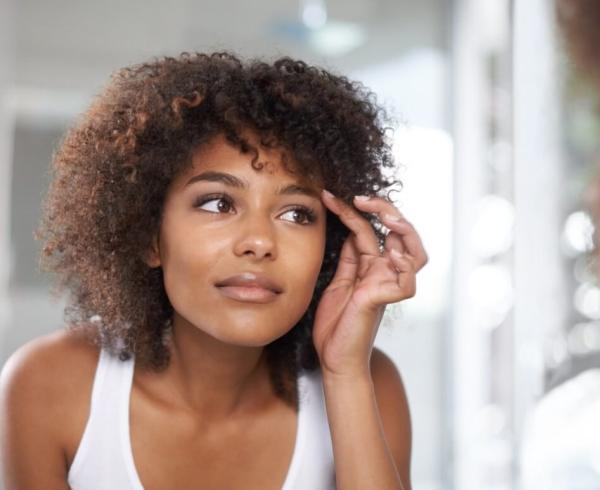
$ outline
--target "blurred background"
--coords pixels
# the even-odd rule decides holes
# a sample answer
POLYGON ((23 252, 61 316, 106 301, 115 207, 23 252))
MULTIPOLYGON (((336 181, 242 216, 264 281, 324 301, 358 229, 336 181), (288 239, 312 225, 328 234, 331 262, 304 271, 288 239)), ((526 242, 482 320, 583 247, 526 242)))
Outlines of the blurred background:
POLYGON ((591 90, 573 73, 556 27, 551 0, 262 0, 258 1, 56 0, 0 0, 0 366, 17 347, 36 336, 61 328, 64 299, 49 297, 51 279, 37 270, 38 243, 33 239, 49 177, 49 163, 64 131, 100 90, 113 70, 155 56, 190 51, 233 50, 244 56, 293 56, 364 82, 396 121, 394 147, 398 177, 405 183, 396 203, 421 234, 431 261, 419 275, 418 296, 388 309, 375 344, 393 357, 403 376, 411 408, 413 431, 412 479, 415 490, 600 489, 600 417, 576 411, 600 392, 600 288, 592 273, 593 226, 586 202, 600 131, 591 90), (566 467, 560 478, 548 479, 547 464, 566 467), (584 424, 576 429, 563 422, 569 415, 584 424))

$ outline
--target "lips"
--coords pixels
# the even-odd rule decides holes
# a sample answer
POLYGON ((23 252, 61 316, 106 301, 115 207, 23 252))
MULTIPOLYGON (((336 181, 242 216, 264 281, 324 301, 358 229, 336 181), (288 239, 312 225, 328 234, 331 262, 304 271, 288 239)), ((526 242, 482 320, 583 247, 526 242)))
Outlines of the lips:
POLYGON ((249 272, 245 272, 227 278, 214 284, 218 287, 230 287, 253 288, 265 289, 271 292, 278 294, 283 291, 282 287, 273 280, 262 274, 249 272))
POLYGON ((274 302, 278 297, 280 295, 268 289, 260 287, 221 286, 216 289, 223 295, 239 302, 264 304, 274 302))

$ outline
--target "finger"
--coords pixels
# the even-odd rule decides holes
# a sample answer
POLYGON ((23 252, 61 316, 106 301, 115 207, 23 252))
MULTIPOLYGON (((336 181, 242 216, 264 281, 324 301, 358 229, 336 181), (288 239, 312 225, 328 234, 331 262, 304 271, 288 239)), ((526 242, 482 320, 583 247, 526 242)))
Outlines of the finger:
POLYGON ((325 206, 337 215, 344 225, 346 225, 355 235, 355 244, 360 254, 364 254, 376 256, 380 256, 379 243, 370 222, 362 216, 354 209, 342 200, 332 195, 328 195, 325 189, 322 194, 322 200, 325 206))
POLYGON ((338 281, 349 281, 353 283, 357 276, 359 264, 359 257, 360 255, 354 242, 354 235, 350 234, 346 239, 341 249, 340 256, 334 276, 332 279, 331 283, 338 281))
POLYGON ((416 271, 414 260, 405 254, 398 255, 395 253, 391 253, 390 256, 398 273, 397 282, 398 287, 402 292, 402 299, 413 297, 416 293, 416 271))
POLYGON ((373 277, 371 278, 370 285, 365 293, 371 307, 377 307, 386 304, 395 303, 414 296, 416 292, 416 273, 413 262, 406 255, 390 264, 391 260, 387 260, 383 258, 377 259, 373 269, 373 277), (389 270, 393 268, 393 272, 389 270))
POLYGON ((355 196, 353 201, 356 207, 367 212, 379 214, 385 213, 398 216, 403 216, 392 202, 384 198, 377 196, 355 196))
POLYGON ((390 260, 394 268, 398 272, 403 272, 410 271, 417 272, 417 266, 416 259, 406 253, 402 253, 394 249, 390 250, 390 260))
MULTIPOLYGON (((382 223, 391 230, 395 231, 401 236, 407 251, 417 259, 418 269, 422 268, 428 261, 428 257, 421 240, 414 226, 404 218, 403 214, 388 200, 377 196, 355 196, 354 201, 355 206, 362 210, 376 214, 382 223), (393 228, 388 225, 397 224, 393 228)), ((395 248, 400 249, 400 247, 395 248)))
POLYGON ((398 250, 402 253, 406 252, 405 251, 405 247, 402 238, 402 236, 395 232, 391 231, 386 235, 384 246, 384 253, 383 255, 387 257, 392 249, 398 250))
POLYGON ((428 256, 425 250, 421 239, 418 233, 412 224, 403 218, 395 220, 383 215, 381 218, 383 224, 390 230, 400 236, 405 248, 404 252, 415 258, 418 271, 428 262, 428 256))

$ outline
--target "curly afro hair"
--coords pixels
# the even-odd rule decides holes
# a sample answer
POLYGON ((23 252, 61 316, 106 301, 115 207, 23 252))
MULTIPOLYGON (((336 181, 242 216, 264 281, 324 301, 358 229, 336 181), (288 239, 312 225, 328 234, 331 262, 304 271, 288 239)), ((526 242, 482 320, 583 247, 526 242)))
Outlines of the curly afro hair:
MULTIPOLYGON (((42 266, 57 274, 56 292, 67 290, 72 294, 65 312, 68 328, 90 333, 87 338, 125 360, 135 354, 136 361, 158 371, 168 365, 169 355, 165 334, 170 330, 173 309, 164 290, 162 269, 149 267, 143 259, 161 225, 161 212, 168 185, 181 172, 190 166, 193 152, 219 134, 256 161, 258 152, 242 134, 249 129, 265 147, 280 149, 293 158, 282 161, 302 175, 315 179, 350 205, 355 194, 389 196, 385 189, 401 183, 383 176, 382 168, 392 167, 391 142, 386 133, 390 119, 364 85, 286 56, 271 63, 259 59, 241 60, 229 51, 209 54, 184 53, 176 57, 164 57, 115 71, 108 85, 65 136, 52 161, 52 180, 37 236, 43 240, 42 266)), ((271 380, 277 395, 289 400, 300 369, 314 370, 320 365, 311 339, 314 313, 324 289, 333 277, 342 245, 349 231, 333 213, 327 211, 326 251, 311 303, 300 321, 288 333, 265 347, 271 380)), ((374 217, 363 213, 372 225, 382 248, 385 234, 374 217)))

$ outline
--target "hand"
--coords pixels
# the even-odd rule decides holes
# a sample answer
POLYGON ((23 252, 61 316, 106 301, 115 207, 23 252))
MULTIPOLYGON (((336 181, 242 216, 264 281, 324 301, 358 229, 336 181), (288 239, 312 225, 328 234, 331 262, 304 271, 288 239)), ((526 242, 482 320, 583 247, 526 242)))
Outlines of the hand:
POLYGON ((339 262, 334 277, 323 293, 316 310, 313 331, 313 340, 324 375, 347 376, 370 376, 369 362, 377 330, 387 304, 397 302, 416 295, 416 272, 426 264, 428 259, 419 236, 414 228, 389 201, 376 197, 365 200, 354 199, 355 207, 361 211, 375 213, 383 224, 390 230, 386 237, 383 254, 379 248, 379 243, 370 222, 348 204, 324 191, 322 197, 323 204, 340 219, 352 231, 342 246, 339 262))

